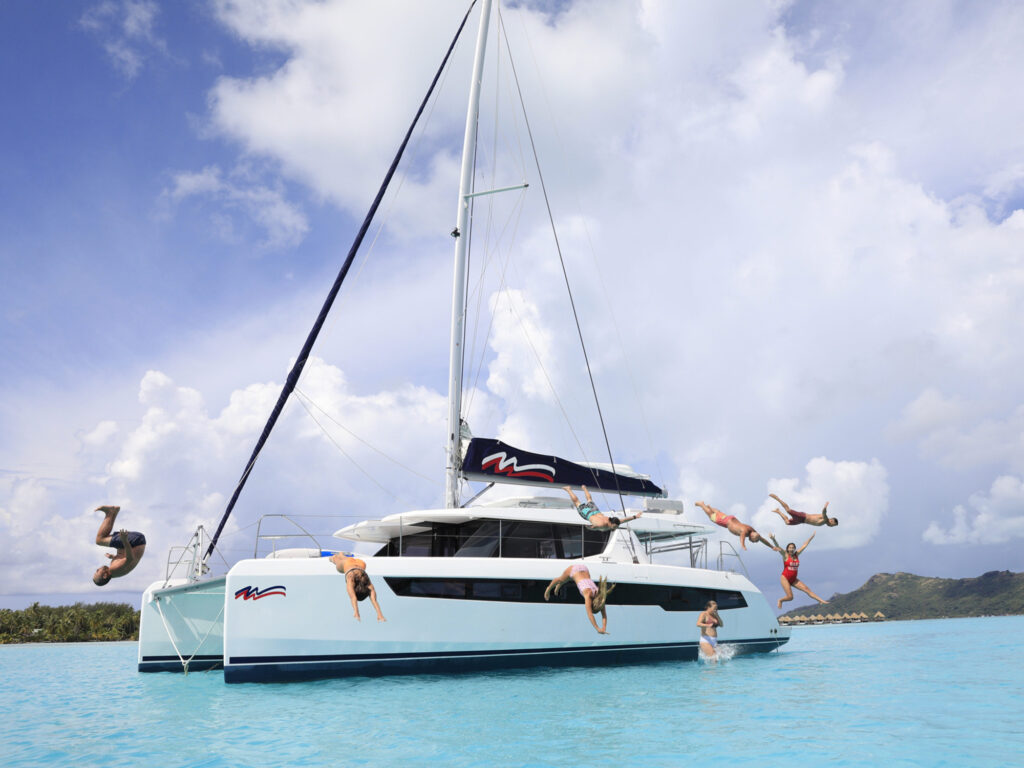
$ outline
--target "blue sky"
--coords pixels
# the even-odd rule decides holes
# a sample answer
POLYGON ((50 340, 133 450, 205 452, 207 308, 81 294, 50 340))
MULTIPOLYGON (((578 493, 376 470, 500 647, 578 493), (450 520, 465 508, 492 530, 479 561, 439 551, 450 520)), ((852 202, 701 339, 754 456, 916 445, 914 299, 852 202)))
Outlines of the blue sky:
MULTIPOLYGON (((1024 12, 1012 3, 750 3, 727 6, 591 0, 560 5, 521 4, 504 12, 616 454, 690 503, 702 498, 763 528, 774 524, 767 492, 780 492, 798 509, 830 501, 841 527, 820 532, 808 553, 806 581, 820 594, 852 590, 878 570, 962 577, 1019 566, 1024 527, 1024 361, 1019 342, 1024 326, 1024 99, 1018 98, 1024 12)), ((0 602, 132 596, 162 572, 164 553, 200 522, 214 525, 288 368, 462 13, 464 4, 107 1, 94 3, 9 3, 0 8, 6 120, 0 121, 0 300, 0 523, 13 571, 0 602), (98 591, 87 579, 103 553, 90 542, 104 501, 125 505, 125 524, 151 536, 148 558, 119 593, 98 591)), ((357 264, 301 387, 331 417, 419 475, 398 468, 343 430, 328 436, 294 403, 253 476, 227 539, 236 557, 251 546, 249 525, 263 512, 330 510, 361 519, 440 502, 452 223, 470 46, 460 48, 382 215, 369 258, 357 264)), ((535 449, 600 460, 602 445, 521 125, 512 115, 508 64, 492 41, 489 69, 501 95, 486 90, 478 184, 532 182, 529 193, 501 196, 478 222, 473 306, 481 308, 475 339, 471 427, 535 449)), ((777 589, 777 562, 765 551, 745 558, 753 578, 771 596, 777 589)))

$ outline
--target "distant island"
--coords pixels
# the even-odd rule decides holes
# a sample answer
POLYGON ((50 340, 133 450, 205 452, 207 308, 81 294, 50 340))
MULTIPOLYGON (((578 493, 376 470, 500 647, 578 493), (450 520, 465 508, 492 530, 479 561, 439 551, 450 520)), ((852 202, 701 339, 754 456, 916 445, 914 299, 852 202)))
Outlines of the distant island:
POLYGON ((975 578, 949 579, 917 576, 909 573, 880 573, 873 576, 860 588, 850 593, 834 595, 827 605, 815 605, 792 610, 782 615, 791 618, 838 614, 866 614, 870 619, 880 613, 887 619, 899 620, 1024 614, 1024 574, 1007 571, 992 571, 975 578))
POLYGON ((65 642, 134 640, 138 638, 140 612, 128 604, 120 603, 99 603, 91 604, 79 603, 69 606, 42 606, 38 602, 23 610, 0 609, 0 643, 65 642))

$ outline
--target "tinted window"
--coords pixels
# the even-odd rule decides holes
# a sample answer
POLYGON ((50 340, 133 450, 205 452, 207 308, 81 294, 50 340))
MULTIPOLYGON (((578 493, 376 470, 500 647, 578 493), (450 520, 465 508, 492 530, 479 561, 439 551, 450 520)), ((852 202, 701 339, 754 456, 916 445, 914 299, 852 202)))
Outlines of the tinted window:
POLYGON ((392 539, 377 552, 377 556, 488 557, 559 559, 573 559, 600 554, 607 546, 609 532, 588 530, 584 526, 526 521, 475 520, 462 524, 433 524, 430 532, 413 534, 392 539))
POLYGON ((484 521, 459 549, 454 556, 459 557, 493 557, 498 555, 499 533, 499 523, 495 521, 484 521))
MULTIPOLYGON (((385 577, 385 581, 396 594, 402 596, 484 600, 510 602, 543 603, 545 590, 549 582, 540 580, 490 579, 453 578, 447 579, 396 577, 385 577)), ((667 611, 702 611, 708 600, 717 600, 720 610, 745 607, 747 603, 742 593, 693 587, 621 583, 609 594, 608 605, 657 605, 667 611)), ((563 584, 558 595, 551 595, 550 603, 582 603, 583 599, 574 583, 563 584)))

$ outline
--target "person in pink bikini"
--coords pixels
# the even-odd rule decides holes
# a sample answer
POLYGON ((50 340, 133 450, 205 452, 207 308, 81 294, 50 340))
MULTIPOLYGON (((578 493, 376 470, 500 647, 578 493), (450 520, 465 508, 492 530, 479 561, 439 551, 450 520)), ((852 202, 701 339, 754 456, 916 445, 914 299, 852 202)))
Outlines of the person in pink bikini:
POLYGON ((740 521, 734 516, 725 514, 702 501, 698 501, 695 505, 702 509, 712 522, 728 530, 740 538, 742 548, 746 550, 745 542, 748 538, 752 542, 760 542, 772 549, 771 544, 751 526, 740 521))
POLYGON ((598 584, 593 581, 587 566, 580 564, 575 564, 566 568, 562 574, 550 582, 544 593, 545 601, 549 600, 552 593, 557 595, 562 586, 571 580, 575 582, 578 590, 584 599, 587 616, 596 631, 601 634, 607 634, 607 619, 606 604, 609 593, 613 590, 615 585, 609 586, 605 577, 601 577, 598 584), (602 625, 598 627, 595 616, 595 611, 600 613, 602 617, 602 625))

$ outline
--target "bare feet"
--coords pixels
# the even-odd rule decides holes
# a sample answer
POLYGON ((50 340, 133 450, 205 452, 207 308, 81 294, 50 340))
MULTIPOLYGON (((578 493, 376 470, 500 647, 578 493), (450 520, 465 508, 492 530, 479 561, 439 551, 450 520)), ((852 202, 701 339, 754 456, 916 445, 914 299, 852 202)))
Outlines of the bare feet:
POLYGON ((782 604, 782 599, 780 598, 777 603, 777 609, 781 610, 782 604))
POLYGON ((114 505, 105 505, 97 507, 95 511, 102 511, 106 515, 116 515, 119 511, 121 507, 114 505))

